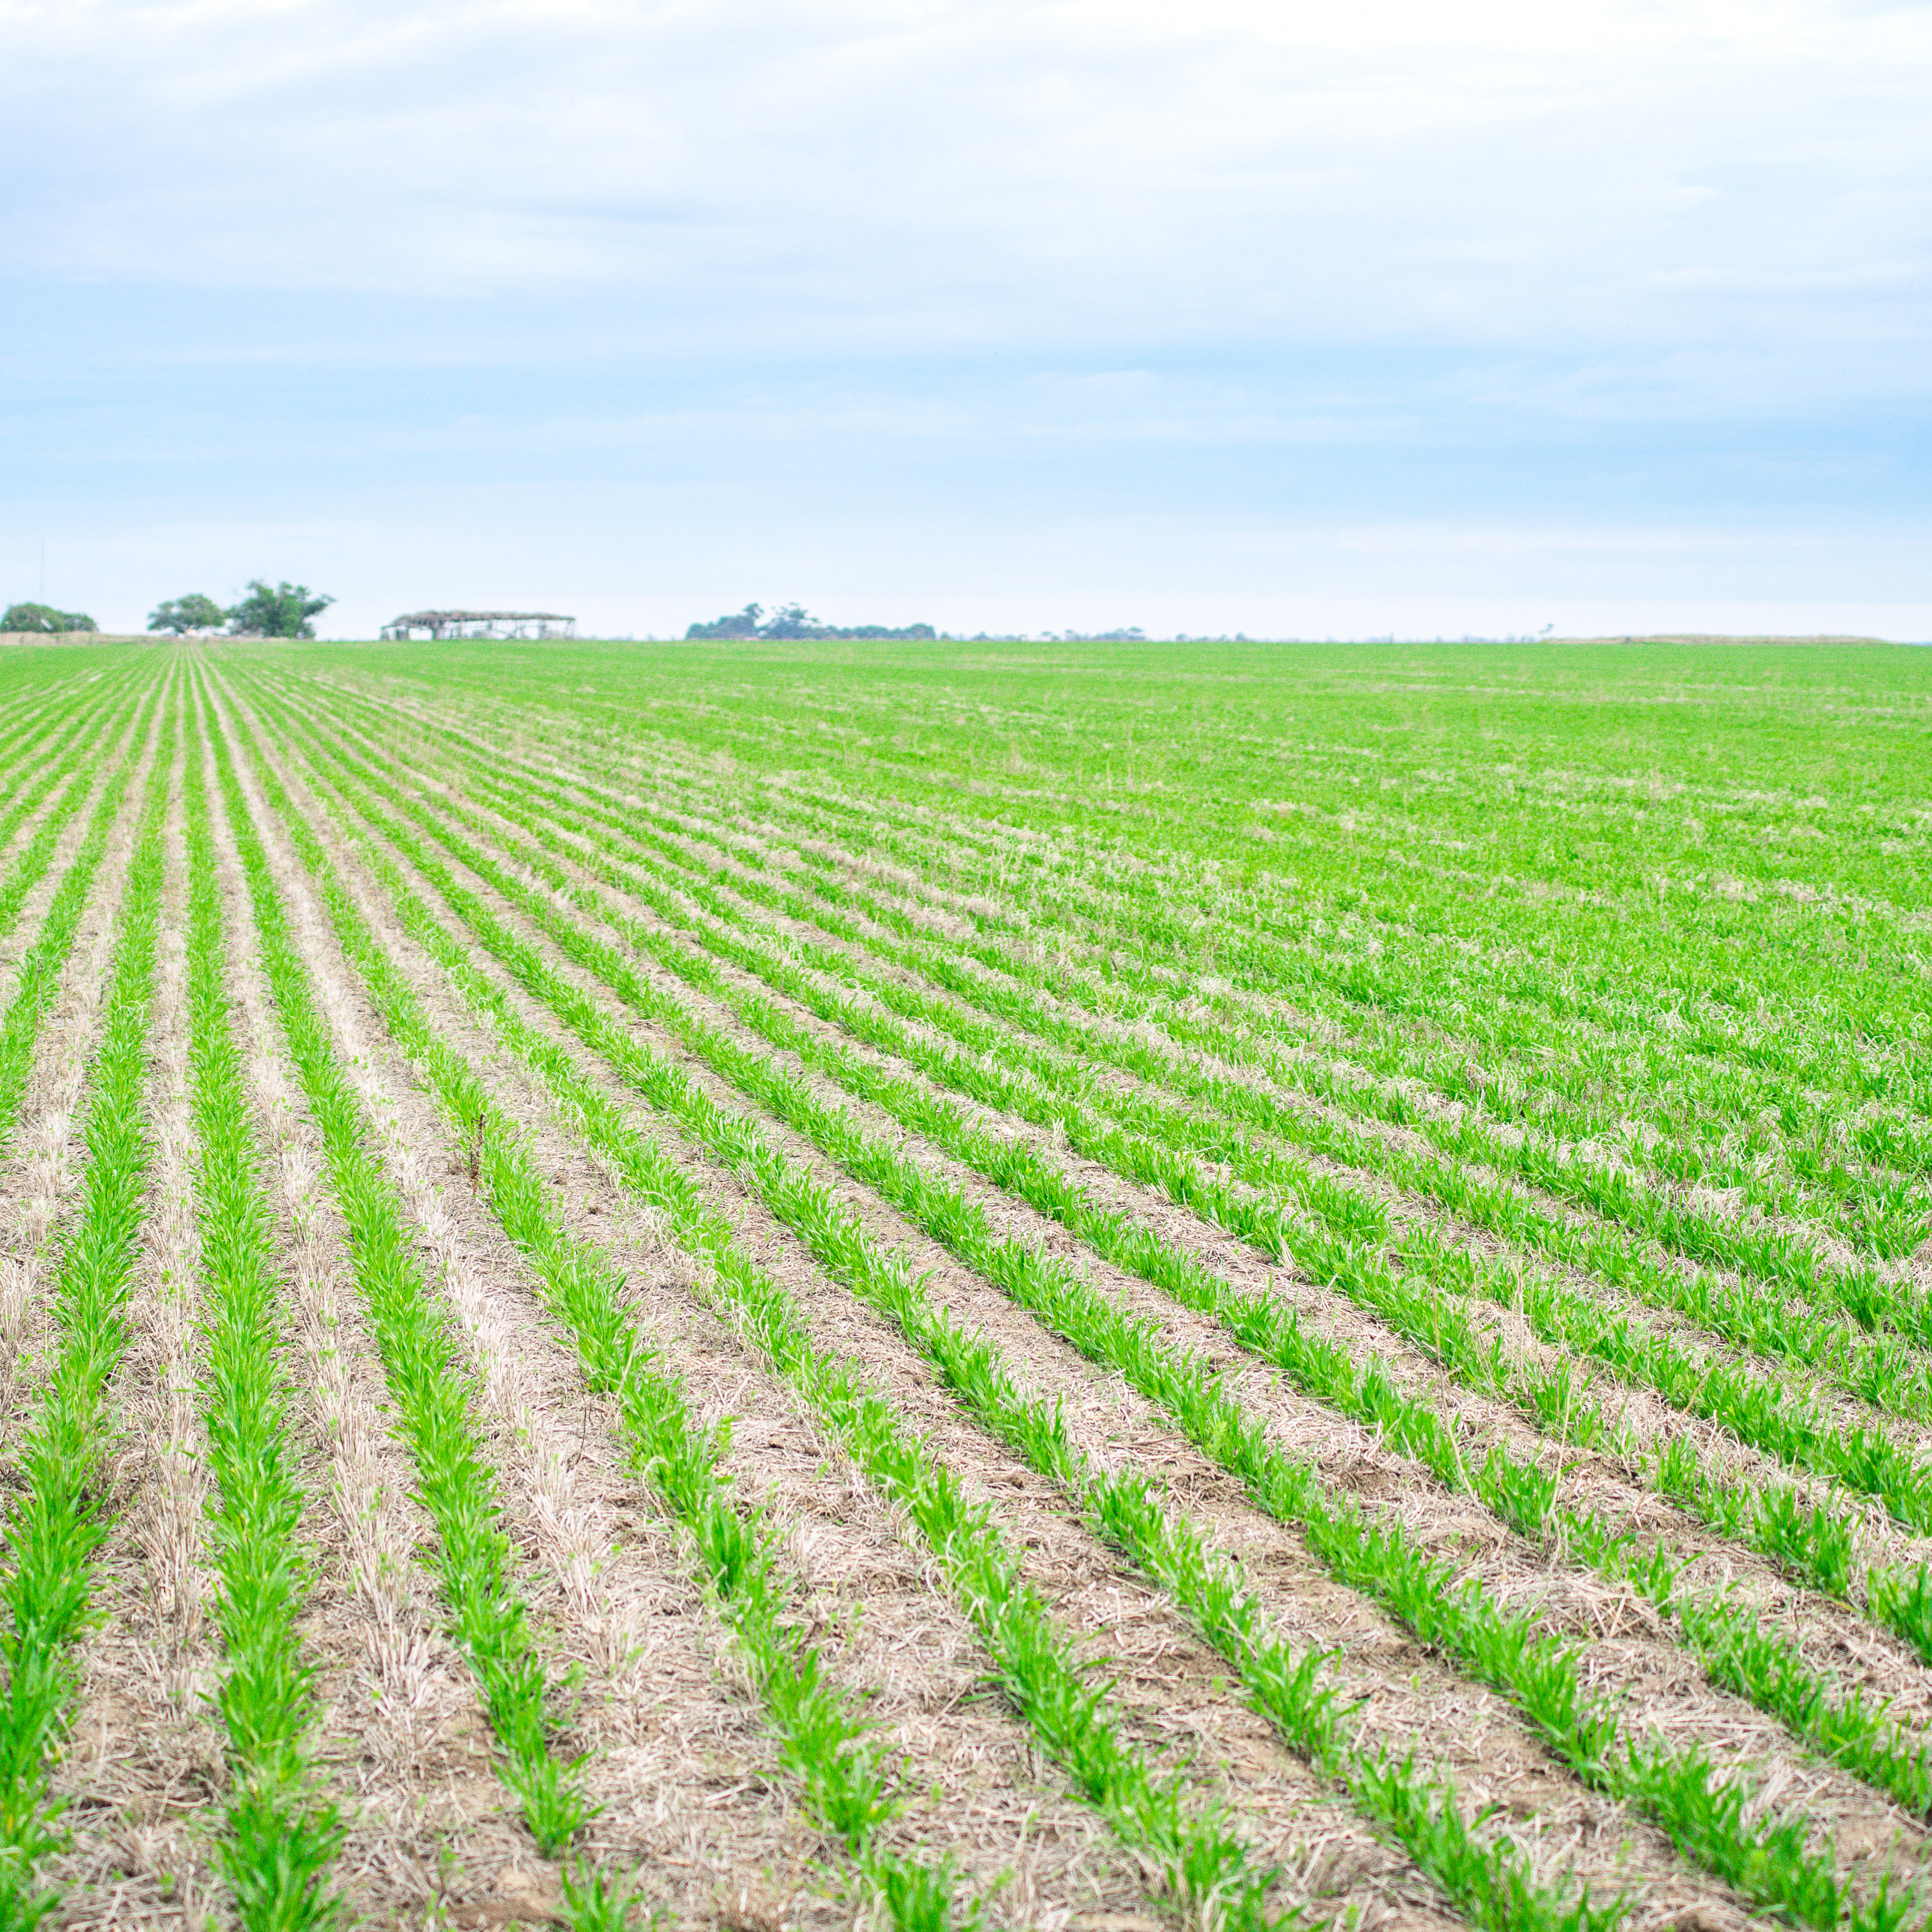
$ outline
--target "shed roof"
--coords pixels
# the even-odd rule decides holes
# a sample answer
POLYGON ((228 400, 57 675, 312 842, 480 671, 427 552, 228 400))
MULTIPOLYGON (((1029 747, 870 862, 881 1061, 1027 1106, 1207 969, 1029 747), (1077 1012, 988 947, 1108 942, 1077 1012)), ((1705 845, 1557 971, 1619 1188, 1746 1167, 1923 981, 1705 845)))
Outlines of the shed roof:
POLYGON ((490 610, 443 609, 422 610, 406 614, 391 620, 392 626, 424 627, 436 624, 489 621, 533 621, 574 622, 574 618, 565 614, 544 611, 490 610))

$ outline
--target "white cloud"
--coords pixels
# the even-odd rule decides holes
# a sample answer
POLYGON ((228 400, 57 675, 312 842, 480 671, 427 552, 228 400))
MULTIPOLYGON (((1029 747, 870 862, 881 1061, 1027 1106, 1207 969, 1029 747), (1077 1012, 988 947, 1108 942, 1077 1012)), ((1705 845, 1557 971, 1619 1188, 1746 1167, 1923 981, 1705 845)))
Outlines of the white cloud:
POLYGON ((365 5, 58 4, 4 10, 14 153, 40 152, 14 211, 36 264, 62 274, 244 286, 493 294, 554 285, 648 302, 639 325, 666 340, 721 326, 743 340, 858 326, 887 340, 1414 338, 1509 341, 1776 338, 1780 313, 1856 335, 1921 330, 1932 134, 1923 110, 1932 10, 1804 5, 1484 5, 1350 4, 365 5))

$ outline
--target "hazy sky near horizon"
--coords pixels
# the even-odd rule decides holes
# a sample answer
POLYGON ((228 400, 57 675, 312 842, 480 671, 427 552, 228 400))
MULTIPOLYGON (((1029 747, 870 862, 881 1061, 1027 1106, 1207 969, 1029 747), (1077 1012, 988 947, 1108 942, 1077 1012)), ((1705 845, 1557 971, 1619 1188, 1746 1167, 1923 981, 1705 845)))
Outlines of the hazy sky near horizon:
POLYGON ((563 608, 598 629, 662 634, 744 602, 798 598, 829 621, 1312 635, 1678 628, 1850 630, 1931 638, 1932 7, 1786 3, 1273 4, 820 0, 815 4, 420 4, 420 0, 0 0, 0 68, 8 80, 0 601, 45 594, 121 628, 165 596, 284 575, 337 594, 325 632, 364 636, 396 610, 432 603, 563 608))

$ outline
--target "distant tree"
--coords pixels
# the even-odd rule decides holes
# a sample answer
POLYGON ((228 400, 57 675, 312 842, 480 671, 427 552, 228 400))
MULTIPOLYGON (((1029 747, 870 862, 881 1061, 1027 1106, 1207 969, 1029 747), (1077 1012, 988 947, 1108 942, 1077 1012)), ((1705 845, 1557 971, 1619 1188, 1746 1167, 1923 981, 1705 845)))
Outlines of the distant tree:
POLYGON ((16 602, 0 615, 0 632, 47 634, 98 632, 98 626, 92 617, 82 613, 61 611, 43 603, 16 602))
POLYGON ((243 598, 225 612, 230 634, 285 638, 314 638, 315 633, 310 619, 335 601, 332 596, 312 593, 308 587, 283 581, 272 589, 262 580, 250 580, 243 598))
POLYGON ((867 625, 840 628, 821 624, 800 604, 794 602, 780 606, 767 617, 759 604, 748 604, 740 613, 722 617, 710 623, 694 622, 686 632, 686 639, 858 640, 915 640, 934 638, 937 634, 931 626, 922 623, 901 627, 867 625))
POLYGON ((758 628, 759 635, 775 639, 794 639, 817 638, 826 634, 826 629, 799 604, 794 602, 782 606, 758 628))
POLYGON ((217 629, 227 620, 229 614, 209 597, 196 592, 163 602, 151 612, 146 628, 151 632, 170 632, 179 636, 191 632, 206 632, 217 629))
POLYGON ((763 608, 756 602, 748 604, 740 613, 722 616, 710 623, 694 622, 687 629, 686 639, 728 638, 748 638, 760 635, 759 622, 763 608))

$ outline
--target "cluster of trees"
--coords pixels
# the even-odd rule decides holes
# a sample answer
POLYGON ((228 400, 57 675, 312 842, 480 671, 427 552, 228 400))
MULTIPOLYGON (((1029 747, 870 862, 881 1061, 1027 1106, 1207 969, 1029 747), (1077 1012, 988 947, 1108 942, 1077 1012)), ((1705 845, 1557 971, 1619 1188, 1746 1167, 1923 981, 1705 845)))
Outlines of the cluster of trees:
POLYGON ((0 632, 42 634, 87 633, 97 632, 99 627, 91 616, 83 613, 62 611, 42 602, 18 602, 10 604, 0 616, 0 632))
POLYGON ((152 632, 169 632, 178 635, 214 632, 226 626, 228 635, 304 639, 315 636, 312 619, 335 600, 330 596, 313 593, 308 587, 282 581, 273 587, 260 579, 250 580, 241 600, 226 608, 205 595, 196 592, 162 602, 150 614, 147 628, 152 632))
POLYGON ((840 627, 823 625, 797 603, 787 604, 767 615, 760 604, 750 602, 739 613, 724 616, 710 623, 694 622, 687 628, 686 639, 830 639, 931 640, 938 635, 932 626, 922 623, 896 628, 874 625, 840 627))
MULTIPOLYGON (((260 579, 251 580, 239 602, 226 608, 200 592, 165 601, 150 613, 146 628, 151 632, 208 633, 224 628, 232 636, 296 638, 314 637, 313 618, 335 599, 284 580, 274 586, 260 579)), ((83 613, 63 611, 41 602, 16 602, 0 614, 0 632, 38 634, 92 633, 100 629, 94 618, 83 613)))

